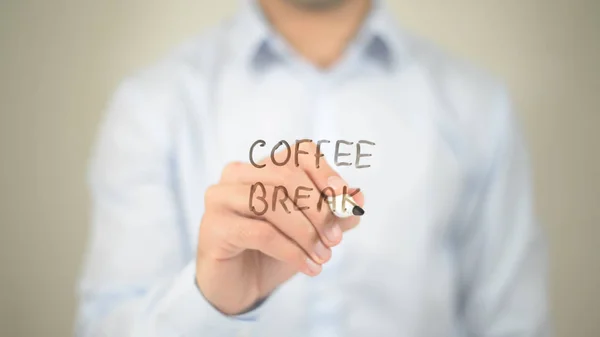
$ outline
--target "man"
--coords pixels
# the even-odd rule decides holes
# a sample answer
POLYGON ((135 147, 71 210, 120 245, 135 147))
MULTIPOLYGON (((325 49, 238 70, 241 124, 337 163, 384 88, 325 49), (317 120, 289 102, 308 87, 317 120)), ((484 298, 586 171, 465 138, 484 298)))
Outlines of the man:
POLYGON ((379 2, 364 0, 259 0, 245 3, 237 17, 187 45, 161 63, 123 82, 112 101, 96 147, 90 177, 93 200, 93 222, 85 269, 80 285, 79 336, 508 336, 543 336, 547 334, 545 245, 533 214, 527 156, 504 88, 485 74, 448 56, 396 26, 379 2), (339 217, 317 205, 328 187, 337 195, 350 194, 366 213, 362 216, 339 217))

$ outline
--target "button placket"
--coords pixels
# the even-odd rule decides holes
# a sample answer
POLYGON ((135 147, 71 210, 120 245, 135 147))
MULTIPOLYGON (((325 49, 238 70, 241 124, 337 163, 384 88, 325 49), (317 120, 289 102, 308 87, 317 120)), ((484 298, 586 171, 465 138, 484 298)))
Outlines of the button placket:
MULTIPOLYGON (((340 309, 342 305, 342 293, 338 286, 339 271, 343 257, 343 244, 333 248, 332 259, 325 264, 321 273, 314 281, 313 287, 310 289, 313 300, 309 321, 312 326, 311 335, 320 337, 327 336, 339 336, 341 319, 340 314, 340 309)), ((315 75, 312 79, 312 90, 315 90, 314 110, 311 112, 313 117, 313 132, 312 137, 315 142, 321 139, 326 139, 334 143, 337 138, 337 128, 335 122, 335 108, 332 102, 332 96, 331 83, 329 79, 319 75, 315 75)), ((333 158, 327 158, 328 162, 333 166, 333 158)))

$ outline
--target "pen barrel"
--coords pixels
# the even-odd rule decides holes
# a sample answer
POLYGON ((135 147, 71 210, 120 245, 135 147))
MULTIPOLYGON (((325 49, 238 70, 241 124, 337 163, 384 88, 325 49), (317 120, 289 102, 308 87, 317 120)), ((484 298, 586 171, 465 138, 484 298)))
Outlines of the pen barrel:
POLYGON ((365 213, 364 211, 349 194, 341 194, 341 195, 333 196, 327 198, 328 204, 330 209, 334 215, 340 218, 346 218, 352 216, 359 216, 365 213))

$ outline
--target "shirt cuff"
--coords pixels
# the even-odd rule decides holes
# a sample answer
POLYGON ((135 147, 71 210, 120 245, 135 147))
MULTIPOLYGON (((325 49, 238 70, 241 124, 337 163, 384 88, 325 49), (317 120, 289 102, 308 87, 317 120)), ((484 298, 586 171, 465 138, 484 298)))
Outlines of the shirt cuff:
POLYGON ((223 336, 235 334, 253 324, 258 320, 263 301, 260 302, 248 312, 235 316, 229 316, 224 314, 214 307, 202 294, 196 284, 196 266, 195 261, 191 261, 182 271, 175 281, 165 299, 165 304, 162 308, 162 315, 167 323, 175 330, 185 335, 197 335, 200 333, 210 333, 223 336))

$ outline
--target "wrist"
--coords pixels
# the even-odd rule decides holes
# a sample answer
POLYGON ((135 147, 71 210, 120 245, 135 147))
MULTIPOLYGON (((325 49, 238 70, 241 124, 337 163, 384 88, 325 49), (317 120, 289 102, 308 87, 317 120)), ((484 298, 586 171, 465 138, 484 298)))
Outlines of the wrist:
POLYGON ((230 277, 219 277, 213 276, 207 277, 207 272, 200 272, 198 267, 195 277, 195 285, 198 291, 210 305, 225 316, 235 316, 244 314, 253 310, 264 302, 263 298, 258 298, 258 296, 253 296, 254 292, 236 287, 237 282, 229 282, 230 277))

